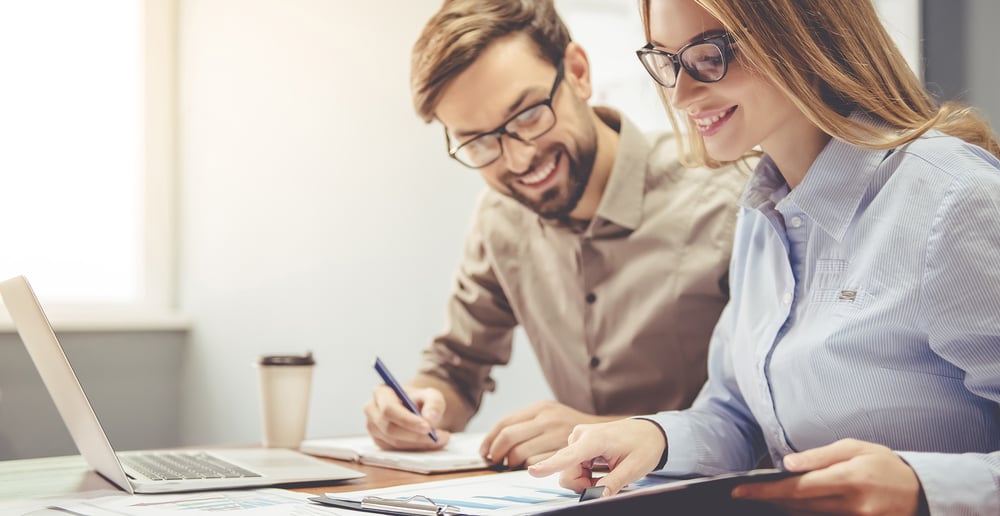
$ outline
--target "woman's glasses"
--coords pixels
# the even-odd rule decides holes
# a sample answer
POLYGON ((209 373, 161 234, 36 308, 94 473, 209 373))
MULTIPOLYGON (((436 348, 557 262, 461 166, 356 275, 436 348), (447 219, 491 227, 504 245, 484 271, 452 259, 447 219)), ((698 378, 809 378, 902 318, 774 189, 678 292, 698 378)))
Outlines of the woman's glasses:
POLYGON ((709 83, 720 81, 727 74, 728 60, 733 57, 731 46, 734 42, 732 36, 727 33, 688 43, 674 54, 654 48, 650 43, 635 52, 646 70, 657 83, 667 88, 673 88, 676 84, 681 67, 694 79, 700 82, 709 83))

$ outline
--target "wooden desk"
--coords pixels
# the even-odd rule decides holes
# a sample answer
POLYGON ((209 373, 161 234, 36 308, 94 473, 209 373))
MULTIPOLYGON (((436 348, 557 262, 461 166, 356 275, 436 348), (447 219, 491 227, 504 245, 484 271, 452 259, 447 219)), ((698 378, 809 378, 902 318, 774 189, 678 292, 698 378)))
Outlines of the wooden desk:
MULTIPOLYGON (((5 461, 0 461, 0 500, 18 498, 57 496, 96 490, 119 490, 116 486, 92 470, 82 456, 71 456, 5 461)), ((388 487, 405 484, 425 482, 472 476, 495 474, 488 470, 428 475, 368 466, 330 459, 322 459, 327 461, 366 473, 363 478, 324 484, 311 484, 307 487, 297 486, 283 486, 295 491, 318 494, 388 487)))

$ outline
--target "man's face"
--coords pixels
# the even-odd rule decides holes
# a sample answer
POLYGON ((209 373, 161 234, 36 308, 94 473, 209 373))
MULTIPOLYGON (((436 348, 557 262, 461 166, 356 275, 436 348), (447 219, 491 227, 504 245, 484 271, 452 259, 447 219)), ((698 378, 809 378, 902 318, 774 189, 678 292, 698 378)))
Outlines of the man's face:
POLYGON ((539 137, 526 142, 504 134, 500 139, 501 154, 498 159, 477 169, 489 185, 499 192, 514 198, 543 217, 561 220, 569 216, 582 196, 593 168, 597 145, 596 127, 578 77, 573 74, 572 63, 564 63, 564 78, 553 93, 552 88, 557 76, 557 67, 542 58, 529 37, 519 34, 497 40, 467 69, 457 76, 445 89, 434 113, 445 126, 453 149, 512 120, 507 129, 517 126, 518 115, 552 96, 551 107, 555 117, 554 126, 539 137))

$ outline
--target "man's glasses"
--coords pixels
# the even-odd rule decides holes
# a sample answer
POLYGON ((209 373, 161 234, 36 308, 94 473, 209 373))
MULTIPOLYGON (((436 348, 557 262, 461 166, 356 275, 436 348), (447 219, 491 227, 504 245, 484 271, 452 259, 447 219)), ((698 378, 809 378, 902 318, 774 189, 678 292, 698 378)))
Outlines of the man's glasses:
POLYGON ((554 127, 557 118, 552 106, 554 96, 564 76, 563 65, 561 61, 557 67, 557 74, 547 99, 531 105, 514 115, 494 130, 477 135, 452 149, 447 127, 445 133, 449 155, 464 165, 471 168, 481 168, 491 164, 500 158, 503 152, 502 137, 506 135, 522 142, 530 142, 542 136, 554 127))
POLYGON ((732 36, 728 33, 688 43, 674 54, 654 48, 650 43, 635 52, 646 70, 657 83, 667 88, 673 88, 676 84, 681 67, 694 79, 700 82, 709 83, 720 81, 727 73, 728 61, 733 56, 731 46, 734 42, 732 36))

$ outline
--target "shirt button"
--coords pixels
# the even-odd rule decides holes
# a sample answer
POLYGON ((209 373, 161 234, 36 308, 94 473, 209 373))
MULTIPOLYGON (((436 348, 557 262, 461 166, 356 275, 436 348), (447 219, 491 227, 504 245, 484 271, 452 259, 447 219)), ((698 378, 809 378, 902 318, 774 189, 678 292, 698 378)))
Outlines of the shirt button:
POLYGON ((593 293, 588 293, 585 298, 586 302, 589 304, 593 304, 596 300, 596 295, 593 293))
POLYGON ((792 294, 790 293, 785 293, 782 298, 782 303, 786 305, 789 305, 792 301, 792 294))
POLYGON ((598 359, 595 355, 594 357, 592 357, 589 364, 592 369, 596 369, 599 366, 600 362, 599 357, 598 359))
POLYGON ((795 216, 790 219, 790 223, 793 228, 797 228, 801 227, 803 222, 802 221, 801 217, 797 216, 795 216))

